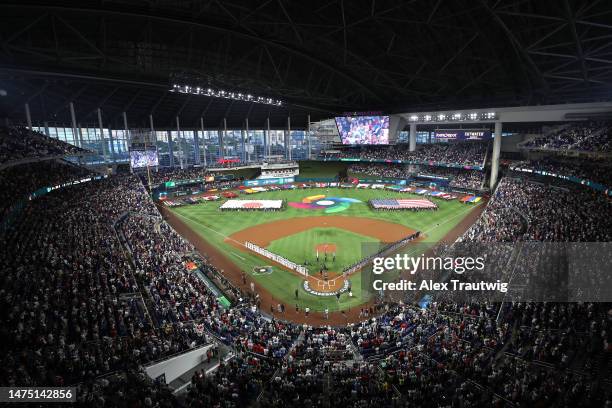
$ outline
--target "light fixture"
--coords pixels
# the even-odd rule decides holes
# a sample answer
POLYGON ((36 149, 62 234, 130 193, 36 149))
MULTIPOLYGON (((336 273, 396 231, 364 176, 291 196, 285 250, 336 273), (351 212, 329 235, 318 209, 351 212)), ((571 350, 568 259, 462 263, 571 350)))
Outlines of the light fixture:
POLYGON ((439 114, 438 116, 438 120, 440 121, 444 121, 446 117, 444 114, 439 114))
POLYGON ((425 121, 431 121, 432 117, 431 115, 425 115, 424 118, 425 121))
POLYGON ((281 100, 268 97, 259 96, 255 96, 251 94, 247 94, 240 92, 227 91, 222 89, 216 89, 208 88, 205 90, 199 86, 193 87, 189 85, 174 83, 169 91, 172 92, 187 94, 202 95, 212 97, 235 100, 252 102, 276 106, 281 106, 284 104, 281 100))
POLYGON ((410 121, 414 121, 413 122, 418 120, 418 116, 417 115, 414 115, 410 116, 410 121))

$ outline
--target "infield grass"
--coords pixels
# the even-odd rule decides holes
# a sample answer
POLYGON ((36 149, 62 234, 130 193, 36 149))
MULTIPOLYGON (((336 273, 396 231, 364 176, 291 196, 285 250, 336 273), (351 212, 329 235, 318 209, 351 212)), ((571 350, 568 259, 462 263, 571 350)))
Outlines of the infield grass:
POLYGON ((320 265, 325 264, 330 272, 341 272, 347 266, 355 263, 362 259, 359 249, 363 243, 379 243, 378 239, 336 228, 313 228, 308 230, 279 239, 272 241, 267 248, 274 253, 281 254, 286 258, 298 264, 302 264, 307 260, 309 264, 308 268, 311 275, 317 275, 320 271, 320 265), (322 250, 319 254, 319 262, 317 263, 316 251, 315 249, 318 244, 330 244, 328 243, 336 244, 335 261, 332 252, 328 253, 326 258, 322 250))
MULTIPOLYGON (((223 201, 218 201, 180 207, 170 209, 176 214, 209 243, 221 250, 240 268, 261 285, 266 287, 276 300, 292 307, 296 302, 294 290, 299 289, 299 297, 297 301, 302 309, 307 306, 314 311, 321 311, 328 307, 330 311, 343 310, 356 307, 368 300, 361 297, 361 276, 358 272, 350 277, 354 297, 342 296, 339 303, 335 298, 328 298, 311 295, 303 290, 302 285, 303 280, 295 274, 275 267, 273 273, 265 275, 252 275, 253 268, 267 264, 264 260, 254 254, 242 251, 225 242, 225 238, 248 227, 274 221, 299 217, 326 216, 323 210, 308 210, 289 207, 282 211, 274 212, 221 212, 219 208, 223 201)), ((316 188, 266 192, 247 196, 240 196, 241 199, 284 199, 288 201, 301 201, 304 197, 321 194, 330 197, 346 197, 360 199, 364 203, 353 203, 346 211, 330 214, 334 216, 361 217, 377 219, 400 224, 412 229, 420 231, 426 235, 424 243, 431 245, 435 244, 459 223, 476 206, 463 204, 456 200, 448 201, 431 198, 440 208, 436 211, 423 211, 419 212, 403 211, 388 212, 371 210, 367 204, 369 199, 398 198, 411 198, 420 197, 412 194, 381 190, 361 189, 316 188)), ((270 249, 289 259, 302 264, 304 251, 313 253, 316 238, 306 230, 303 235, 297 234, 271 242, 270 249)), ((349 231, 343 231, 347 240, 347 246, 342 252, 349 254, 346 263, 350 265, 352 259, 359 259, 361 239, 377 241, 370 237, 362 237, 349 231)), ((331 237, 323 240, 333 242, 331 237)), ((337 245, 345 245, 335 241, 337 245)), ((338 250, 337 257, 342 254, 338 250)))

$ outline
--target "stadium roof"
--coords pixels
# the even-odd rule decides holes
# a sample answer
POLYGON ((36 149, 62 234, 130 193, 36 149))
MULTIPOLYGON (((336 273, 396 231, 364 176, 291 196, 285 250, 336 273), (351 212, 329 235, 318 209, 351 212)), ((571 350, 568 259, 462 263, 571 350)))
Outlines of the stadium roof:
POLYGON ((106 123, 121 126, 121 112, 127 110, 131 126, 146 126, 150 112, 154 112, 156 127, 171 127, 177 114, 185 126, 195 126, 203 114, 207 127, 218 127, 226 116, 230 127, 240 127, 248 115, 251 127, 261 127, 269 116, 273 127, 285 126, 288 114, 293 127, 305 127, 307 113, 315 120, 344 111, 405 111, 609 100, 612 90, 612 14, 608 1, 539 0, 367 1, 360 0, 304 1, 275 0, 255 1, 221 0, 198 1, 192 0, 57 1, 5 0, 0 6, 0 87, 9 93, 0 99, 0 115, 23 120, 23 103, 29 102, 34 120, 70 123, 68 101, 75 101, 78 121, 83 125, 96 123, 96 108, 101 105, 106 123), (192 79, 194 84, 282 99, 283 107, 168 92, 175 76, 192 79))

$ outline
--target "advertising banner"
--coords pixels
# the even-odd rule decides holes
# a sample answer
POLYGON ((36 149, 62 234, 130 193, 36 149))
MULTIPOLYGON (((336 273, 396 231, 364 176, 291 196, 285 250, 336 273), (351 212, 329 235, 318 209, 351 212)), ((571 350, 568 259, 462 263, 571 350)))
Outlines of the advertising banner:
POLYGON ((251 187, 257 186, 274 185, 279 185, 283 184, 292 183, 295 181, 295 177, 288 177, 284 178, 273 178, 265 179, 247 180, 244 182, 244 186, 251 187))
POLYGON ((490 130, 477 129, 471 130, 454 130, 436 130, 434 133, 436 139, 449 140, 486 140, 491 138, 492 134, 490 130))

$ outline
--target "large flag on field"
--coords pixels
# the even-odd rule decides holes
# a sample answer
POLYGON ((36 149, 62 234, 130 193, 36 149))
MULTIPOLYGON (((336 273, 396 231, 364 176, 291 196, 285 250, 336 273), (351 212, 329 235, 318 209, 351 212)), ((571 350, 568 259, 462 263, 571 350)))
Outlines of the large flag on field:
POLYGON ((234 209, 264 210, 269 209, 281 209, 283 201, 281 200, 227 200, 220 208, 221 210, 234 209))
POLYGON ((433 209, 437 208, 437 205, 430 201, 426 199, 374 199, 369 201, 374 209, 433 209))

